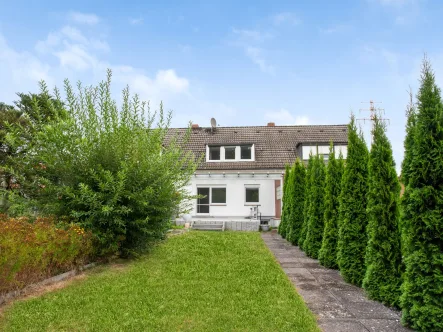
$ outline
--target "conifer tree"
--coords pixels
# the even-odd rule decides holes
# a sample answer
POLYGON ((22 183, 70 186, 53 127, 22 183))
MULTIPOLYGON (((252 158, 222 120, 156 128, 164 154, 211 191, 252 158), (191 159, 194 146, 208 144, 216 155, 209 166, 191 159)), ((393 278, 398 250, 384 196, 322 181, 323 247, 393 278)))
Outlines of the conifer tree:
POLYGON ((366 206, 367 182, 367 174, 368 150, 362 134, 357 132, 354 115, 352 115, 350 123, 348 127, 348 150, 346 164, 342 180, 342 185, 340 197, 340 209, 339 232, 337 250, 337 261, 341 274, 346 281, 356 285, 361 286, 365 271, 365 255, 367 240, 366 230, 367 220, 366 206))
POLYGON ((391 145, 386 135, 386 128, 379 118, 375 117, 372 133, 373 137, 368 166, 368 196, 367 207, 368 221, 367 230, 368 240, 365 259, 366 271, 363 286, 370 298, 377 300, 391 306, 399 306, 402 271, 402 261, 399 224, 399 201, 400 187, 393 158, 391 145))
POLYGON ((291 210, 290 217, 288 225, 288 239, 292 244, 297 245, 303 223, 304 217, 303 208, 304 210, 305 185, 306 171, 304 164, 297 158, 292 169, 292 191, 291 210))
POLYGON ((314 157, 311 173, 310 201, 309 206, 309 218, 308 220, 306 238, 303 247, 307 255, 313 258, 317 258, 321 247, 324 227, 324 204, 325 182, 325 167, 323 157, 317 156, 314 157))
POLYGON ((290 212, 289 211, 290 205, 289 201, 290 199, 290 195, 288 191, 288 181, 290 174, 290 168, 288 164, 287 164, 285 168, 285 171, 283 183, 283 194, 282 203, 283 201, 282 213, 279 226, 278 228, 278 232, 284 239, 286 236, 287 224, 287 220, 290 212))
POLYGON ((402 202, 403 211, 402 230, 406 246, 403 250, 404 259, 406 268, 402 289, 401 304, 403 311, 403 322, 418 330, 425 331, 443 331, 443 108, 440 91, 435 82, 435 77, 427 58, 423 62, 421 77, 421 84, 417 97, 417 108, 411 159, 408 172, 407 186, 402 202))
POLYGON ((303 210, 303 216, 304 216, 299 238, 298 240, 298 244, 300 248, 300 249, 305 250, 304 249, 303 245, 306 238, 307 229, 309 213, 310 200, 311 184, 311 176, 313 164, 314 157, 313 157, 312 153, 310 153, 308 162, 306 170, 305 193, 305 198, 303 210))
POLYGON ((334 149, 332 143, 331 144, 326 174, 325 195, 324 230, 322 244, 319 254, 319 260, 321 264, 329 268, 336 268, 338 267, 336 259, 337 253, 338 224, 339 214, 339 198, 341 190, 341 182, 344 169, 344 162, 342 153, 340 152, 338 160, 336 159, 334 149))
POLYGON ((416 121, 416 111, 415 106, 413 102, 412 92, 410 92, 410 101, 406 111, 407 122, 406 125, 406 135, 404 143, 404 158, 402 164, 401 172, 402 182, 405 187, 408 185, 409 174, 409 170, 412 158, 415 125, 416 121))

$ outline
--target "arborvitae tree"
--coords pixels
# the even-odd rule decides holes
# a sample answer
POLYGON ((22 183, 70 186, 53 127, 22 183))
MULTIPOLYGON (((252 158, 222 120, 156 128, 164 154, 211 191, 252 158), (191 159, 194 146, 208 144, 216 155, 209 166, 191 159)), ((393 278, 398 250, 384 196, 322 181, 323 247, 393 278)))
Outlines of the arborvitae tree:
POLYGON ((372 133, 373 137, 368 166, 368 197, 367 205, 368 223, 367 227, 368 241, 365 260, 366 266, 366 273, 362 284, 370 298, 380 301, 390 306, 399 306, 402 271, 402 261, 399 224, 399 201, 400 187, 393 158, 391 145, 386 135, 386 127, 376 116, 372 133))
POLYGON ((402 182, 405 187, 408 185, 409 180, 409 170, 412 158, 415 125, 416 121, 416 111, 415 106, 413 102, 412 92, 410 92, 410 101, 406 111, 407 122, 406 125, 406 135, 404 143, 404 158, 402 164, 401 174, 401 178, 402 182))
POLYGON ((365 255, 367 240, 366 230, 367 220, 366 208, 367 204, 366 196, 367 192, 368 158, 368 150, 362 134, 358 134, 354 116, 352 114, 350 123, 348 127, 348 150, 346 164, 342 180, 342 188, 340 196, 340 212, 337 262, 341 273, 345 280, 356 285, 361 286, 365 271, 365 255))
POLYGON ((404 212, 402 223, 406 247, 403 251, 406 268, 402 290, 401 304, 403 311, 403 321, 415 329, 423 331, 443 331, 443 108, 440 91, 435 82, 435 77, 429 62, 425 59, 422 67, 421 84, 417 98, 418 99, 412 156, 409 168, 408 183, 402 203, 404 212))
POLYGON ((292 244, 297 245, 303 223, 304 217, 304 206, 306 169, 302 161, 297 158, 297 159, 292 169, 293 177, 292 175, 291 179, 293 183, 292 188, 293 194, 292 199, 290 219, 288 225, 288 239, 292 244))
POLYGON ((303 216, 304 216, 300 234, 298 241, 298 246, 299 244, 300 249, 304 250, 303 245, 306 238, 307 229, 309 213, 310 200, 311 184, 311 178, 312 168, 314 160, 312 154, 310 154, 307 166, 306 174, 305 191, 305 198, 303 210, 303 216))
POLYGON ((326 175, 324 217, 324 230, 322 244, 319 254, 319 260, 322 265, 331 268, 336 268, 338 267, 336 259, 337 253, 338 223, 339 215, 339 198, 341 190, 341 182, 344 169, 344 161, 341 151, 338 159, 336 159, 333 146, 331 143, 326 175))
POLYGON ((288 190, 288 181, 290 174, 290 169, 289 165, 286 165, 283 183, 283 194, 282 203, 283 201, 282 213, 280 223, 278 228, 278 232, 284 239, 286 236, 287 224, 287 220, 289 215, 289 211, 290 203, 289 204, 290 196, 288 190))
POLYGON ((303 247, 307 255, 313 258, 317 258, 321 247, 324 227, 324 204, 325 182, 325 165, 322 157, 317 156, 314 159, 313 167, 311 171, 311 183, 310 194, 309 217, 307 227, 307 232, 305 241, 303 247))

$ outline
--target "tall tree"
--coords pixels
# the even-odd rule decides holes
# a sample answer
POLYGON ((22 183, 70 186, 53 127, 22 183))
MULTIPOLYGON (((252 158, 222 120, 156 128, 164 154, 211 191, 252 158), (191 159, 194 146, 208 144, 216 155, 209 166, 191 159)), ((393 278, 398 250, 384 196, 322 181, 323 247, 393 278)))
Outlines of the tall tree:
POLYGON ((297 245, 303 223, 304 217, 303 211, 304 207, 305 188, 306 174, 306 170, 304 165, 302 161, 297 158, 293 166, 292 171, 293 175, 291 178, 293 183, 292 186, 292 200, 290 217, 288 225, 288 239, 292 244, 297 245))
POLYGON ((321 246, 324 227, 324 204, 325 182, 325 167, 323 158, 318 155, 314 157, 312 170, 311 171, 310 202, 308 212, 309 210, 309 218, 308 220, 306 238, 303 247, 307 255, 313 258, 317 258, 321 246))
POLYGON ((286 238, 287 227, 288 223, 287 220, 289 219, 290 209, 290 194, 288 184, 289 184, 290 170, 290 166, 287 164, 285 167, 285 171, 283 183, 283 199, 282 197, 283 204, 282 213, 280 223, 278 229, 278 233, 284 238, 286 238))
POLYGON ((410 91, 410 101, 407 107, 406 114, 407 119, 406 128, 406 135, 404 143, 404 158, 401 166, 401 174, 402 182, 405 187, 408 185, 409 179, 410 167, 412 159, 413 148, 415 127, 416 121, 416 110, 413 101, 412 91, 410 91))
POLYGON ((342 188, 340 196, 340 212, 337 261, 340 271, 345 280, 356 285, 361 286, 365 271, 365 255, 367 240, 366 230, 367 220, 366 208, 367 204, 366 196, 367 192, 368 158, 368 150, 362 134, 357 132, 354 115, 352 115, 348 130, 348 150, 346 164, 342 180, 342 188))
POLYGON ((403 238, 406 246, 403 251, 406 269, 402 289, 401 305, 403 310, 403 321, 415 329, 423 331, 443 331, 443 107, 440 91, 435 82, 435 77, 429 62, 425 57, 422 65, 421 84, 417 97, 417 108, 414 135, 414 142, 408 154, 412 152, 412 158, 410 162, 405 193, 402 202, 403 212, 402 229, 404 233, 403 238))
POLYGON ((311 182, 311 178, 312 170, 314 159, 312 153, 310 153, 306 171, 305 193, 305 197, 303 211, 303 216, 304 216, 299 238, 298 240, 298 244, 301 249, 304 250, 304 247, 303 247, 308 227, 309 209, 310 204, 311 182))
POLYGON ((336 159, 334 149, 332 143, 331 143, 326 175, 324 217, 324 230, 322 244, 319 254, 319 260, 322 265, 331 268, 336 268, 338 267, 336 259, 337 253, 338 224, 339 214, 339 198, 341 190, 341 182, 344 169, 344 162, 342 153, 340 152, 338 160, 336 159))
POLYGON ((372 133, 373 137, 368 166, 368 201, 367 205, 368 221, 367 231, 368 241, 365 260, 366 266, 366 273, 362 284, 370 298, 380 301, 391 306, 399 306, 402 271, 402 260, 400 240, 399 217, 399 201, 400 187, 393 158, 391 145, 386 135, 386 129, 384 124, 376 115, 372 133))

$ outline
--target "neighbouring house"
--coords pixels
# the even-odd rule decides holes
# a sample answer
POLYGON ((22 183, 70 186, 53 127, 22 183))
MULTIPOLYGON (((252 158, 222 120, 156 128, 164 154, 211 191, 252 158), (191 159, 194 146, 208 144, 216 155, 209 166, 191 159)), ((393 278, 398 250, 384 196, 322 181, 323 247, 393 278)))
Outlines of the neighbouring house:
MULTIPOLYGON (((272 122, 264 126, 219 127, 215 126, 203 127, 193 123, 190 138, 185 148, 203 159, 189 184, 189 190, 192 194, 203 196, 195 200, 190 214, 177 220, 179 224, 188 219, 195 227, 199 226, 240 230, 258 230, 260 223, 268 223, 274 227, 278 225, 282 209, 282 188, 285 165, 293 163, 297 157, 306 162, 310 153, 323 155, 326 161, 329 155, 329 144, 333 143, 336 157, 341 151, 345 159, 347 155, 347 125, 319 125, 277 126, 272 122)), ((184 135, 186 128, 171 128, 168 135, 184 135)))

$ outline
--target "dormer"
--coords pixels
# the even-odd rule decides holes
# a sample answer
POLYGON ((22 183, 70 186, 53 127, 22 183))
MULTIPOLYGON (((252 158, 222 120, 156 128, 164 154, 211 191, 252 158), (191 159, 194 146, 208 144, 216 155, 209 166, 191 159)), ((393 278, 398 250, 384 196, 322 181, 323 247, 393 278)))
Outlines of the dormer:
POLYGON ((255 144, 241 144, 237 145, 233 144, 228 144, 226 145, 206 145, 206 162, 238 162, 255 161, 255 144))

